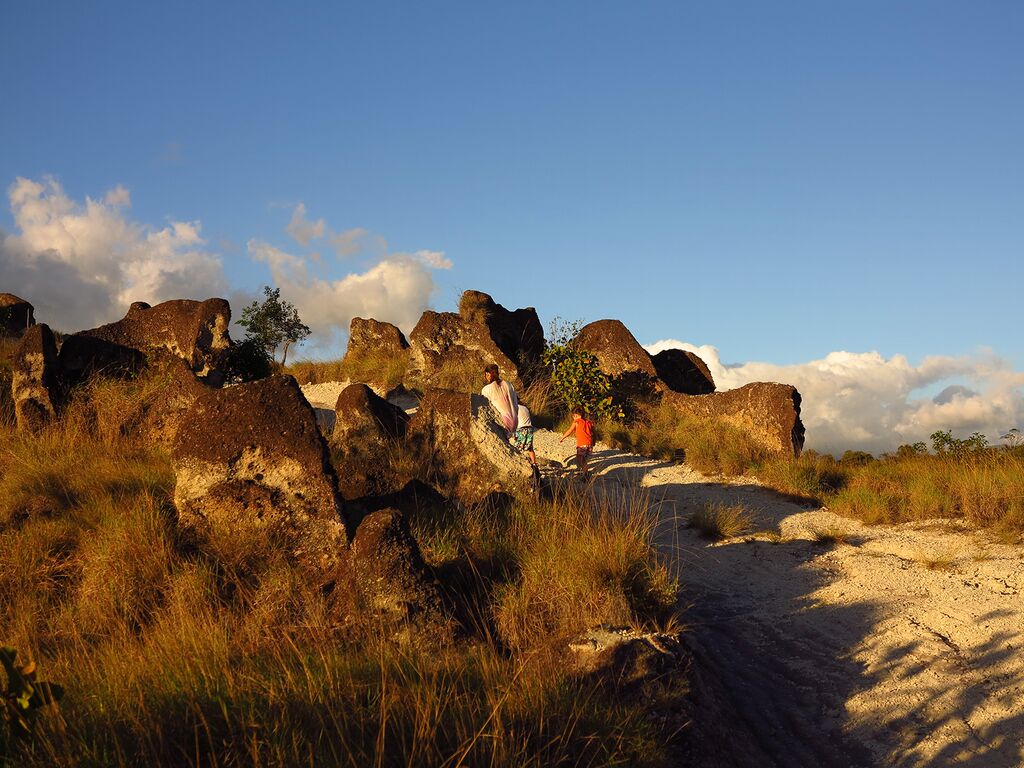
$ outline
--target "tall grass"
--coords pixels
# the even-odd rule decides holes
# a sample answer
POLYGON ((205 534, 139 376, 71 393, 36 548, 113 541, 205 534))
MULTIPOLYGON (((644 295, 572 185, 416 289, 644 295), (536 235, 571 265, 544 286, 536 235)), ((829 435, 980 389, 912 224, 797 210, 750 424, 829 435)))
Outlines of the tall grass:
POLYGON ((639 704, 610 698, 597 680, 576 675, 563 664, 564 638, 593 624, 656 621, 675 606, 675 585, 654 561, 642 502, 598 507, 588 497, 562 496, 553 503, 500 508, 458 508, 413 515, 412 526, 445 584, 476 596, 477 621, 466 623, 467 640, 439 648, 425 637, 403 646, 366 631, 354 637, 331 621, 331 597, 307 582, 272 550, 244 558, 197 547, 179 536, 171 496, 173 477, 167 455, 138 441, 115 419, 120 409, 146 394, 144 382, 123 385, 99 384, 76 396, 66 419, 31 439, 0 426, 0 639, 39 663, 41 676, 66 686, 61 715, 45 719, 38 739, 26 749, 0 756, 0 765, 52 766, 204 765, 444 766, 653 765, 664 755, 663 738, 639 704))
POLYGON ((403 381, 407 370, 409 358, 408 352, 392 354, 383 352, 364 351, 354 354, 348 354, 341 359, 329 361, 298 361, 287 367, 284 371, 294 376, 300 385, 349 380, 356 382, 380 384, 390 389, 403 381))

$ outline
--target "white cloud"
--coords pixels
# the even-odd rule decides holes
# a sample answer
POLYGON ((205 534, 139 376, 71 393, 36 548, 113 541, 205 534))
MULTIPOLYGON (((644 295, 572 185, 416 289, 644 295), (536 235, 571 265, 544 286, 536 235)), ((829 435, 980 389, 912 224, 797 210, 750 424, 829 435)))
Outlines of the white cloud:
POLYGON ((420 250, 415 252, 414 256, 428 266, 434 269, 450 270, 453 266, 453 262, 445 256, 444 252, 425 250, 420 250))
POLYGON ((338 279, 328 279, 312 274, 310 258, 288 253, 263 241, 253 240, 248 243, 249 254, 255 259, 269 265, 274 284, 281 288, 283 297, 294 303, 304 321, 309 325, 319 343, 326 344, 347 331, 353 316, 370 317, 394 323, 408 333, 427 307, 435 289, 433 277, 423 258, 401 253, 387 255, 363 272, 354 272, 338 279))
POLYGON ((227 292, 220 258, 204 249, 199 222, 174 222, 158 230, 128 219, 123 210, 131 205, 130 192, 120 185, 107 192, 100 201, 86 197, 84 204, 70 198, 55 179, 32 180, 19 177, 8 192, 16 232, 9 234, 0 231, 0 285, 35 304, 37 318, 63 330, 78 330, 120 318, 132 301, 156 302, 173 298, 206 298, 227 292))
POLYGON ((834 351, 822 359, 792 365, 752 362, 735 365, 722 363, 718 349, 710 345, 698 346, 672 339, 645 346, 652 354, 671 347, 694 352, 708 364, 719 390, 732 389, 754 381, 777 381, 795 385, 802 395, 802 417, 807 429, 807 447, 832 452, 854 449, 881 452, 906 442, 926 441, 935 430, 952 429, 957 435, 980 431, 994 441, 1009 428, 1024 423, 1024 374, 991 352, 959 357, 930 356, 914 367, 901 355, 885 358, 877 352, 855 353, 834 351), (914 395, 917 390, 938 385, 953 379, 968 381, 972 387, 952 383, 933 398, 914 395))
POLYGON ((287 233, 298 243, 305 247, 313 240, 324 237, 326 224, 323 218, 314 221, 306 220, 306 209, 304 203, 300 202, 296 205, 289 223, 286 228, 287 233))

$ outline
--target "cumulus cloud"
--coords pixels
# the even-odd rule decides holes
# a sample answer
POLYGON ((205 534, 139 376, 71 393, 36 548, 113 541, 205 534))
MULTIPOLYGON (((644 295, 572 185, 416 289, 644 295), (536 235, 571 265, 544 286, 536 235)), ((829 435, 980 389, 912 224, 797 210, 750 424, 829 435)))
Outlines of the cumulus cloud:
POLYGON ((367 252, 378 257, 384 256, 387 251, 387 242, 383 237, 376 235, 361 227, 357 227, 338 232, 328 227, 324 219, 320 218, 314 221, 307 218, 307 211, 304 203, 300 202, 294 207, 290 221, 286 227, 286 231, 296 243, 303 247, 308 247, 315 241, 324 240, 339 258, 347 258, 367 252))
POLYGON ((172 298, 203 298, 227 292, 220 259, 205 249, 199 222, 174 221, 159 230, 133 221, 125 213, 131 204, 130 191, 119 185, 97 200, 87 197, 83 204, 70 198, 56 180, 49 178, 38 181, 18 177, 7 193, 16 230, 12 233, 0 232, 0 285, 6 290, 16 290, 35 305, 39 319, 63 330, 75 330, 118 319, 133 301, 156 302, 172 298))
POLYGON ((335 280, 314 274, 312 258, 286 252, 264 241, 253 240, 248 243, 249 254, 256 260, 267 264, 275 284, 281 288, 283 297, 294 303, 304 321, 309 325, 320 345, 326 344, 347 331, 352 317, 371 317, 393 323, 408 333, 427 307, 434 292, 435 285, 431 271, 432 262, 452 264, 440 254, 437 259, 427 259, 418 254, 397 253, 386 255, 363 272, 354 272, 335 280))
POLYGON ((793 365, 779 365, 763 362, 723 364, 717 347, 708 345, 698 346, 670 338, 645 346, 652 354, 671 347, 693 352, 706 361, 720 390, 732 389, 754 381, 777 381, 795 385, 802 395, 802 417, 807 429, 807 447, 834 453, 853 448, 875 452, 890 450, 903 443, 928 440, 929 435, 939 429, 952 429, 957 435, 980 431, 994 441, 1010 427, 1024 423, 1024 372, 1015 372, 1007 362, 989 351, 969 356, 930 356, 914 366, 902 354, 886 358, 876 352, 854 353, 837 350, 820 359, 793 365), (950 380, 968 381, 970 387, 960 383, 950 384, 933 397, 922 396, 920 390, 937 387, 950 380))
POLYGON ((324 236, 326 224, 323 218, 313 221, 306 220, 306 209, 304 203, 299 202, 295 207, 290 221, 286 228, 287 233, 298 243, 304 247, 309 245, 312 240, 318 239, 324 236))

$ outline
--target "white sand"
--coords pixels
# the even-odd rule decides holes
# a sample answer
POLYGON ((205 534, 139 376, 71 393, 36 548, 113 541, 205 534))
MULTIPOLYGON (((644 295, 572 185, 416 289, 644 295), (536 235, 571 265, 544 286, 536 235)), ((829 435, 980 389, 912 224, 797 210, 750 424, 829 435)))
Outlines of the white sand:
MULTIPOLYGON (((659 518, 658 546, 684 583, 690 637, 701 664, 717 676, 771 763, 786 766, 863 765, 1009 767, 1024 763, 1024 547, 995 544, 985 535, 945 522, 868 527, 820 508, 801 507, 751 482, 720 482, 681 466, 646 459, 598 445, 592 460, 596 493, 646 493, 659 518), (742 503, 755 515, 757 529, 772 531, 712 544, 684 525, 689 516, 707 502, 742 503), (816 543, 816 531, 845 534, 846 544, 816 543), (939 561, 940 568, 928 569, 928 561, 939 561)), ((540 457, 561 461, 575 452, 570 440, 559 445, 555 434, 539 430, 534 441, 540 457)))

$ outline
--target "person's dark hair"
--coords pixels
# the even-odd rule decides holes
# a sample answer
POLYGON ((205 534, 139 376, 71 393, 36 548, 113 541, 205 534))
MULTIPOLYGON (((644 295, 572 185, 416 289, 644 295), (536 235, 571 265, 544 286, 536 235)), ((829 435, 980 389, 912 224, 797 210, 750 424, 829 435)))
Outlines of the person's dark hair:
POLYGON ((493 363, 487 365, 484 369, 484 373, 489 373, 498 378, 499 373, 499 369, 497 365, 493 363))
POLYGON ((578 415, 584 418, 586 414, 582 405, 576 405, 571 408, 571 415, 578 415))

